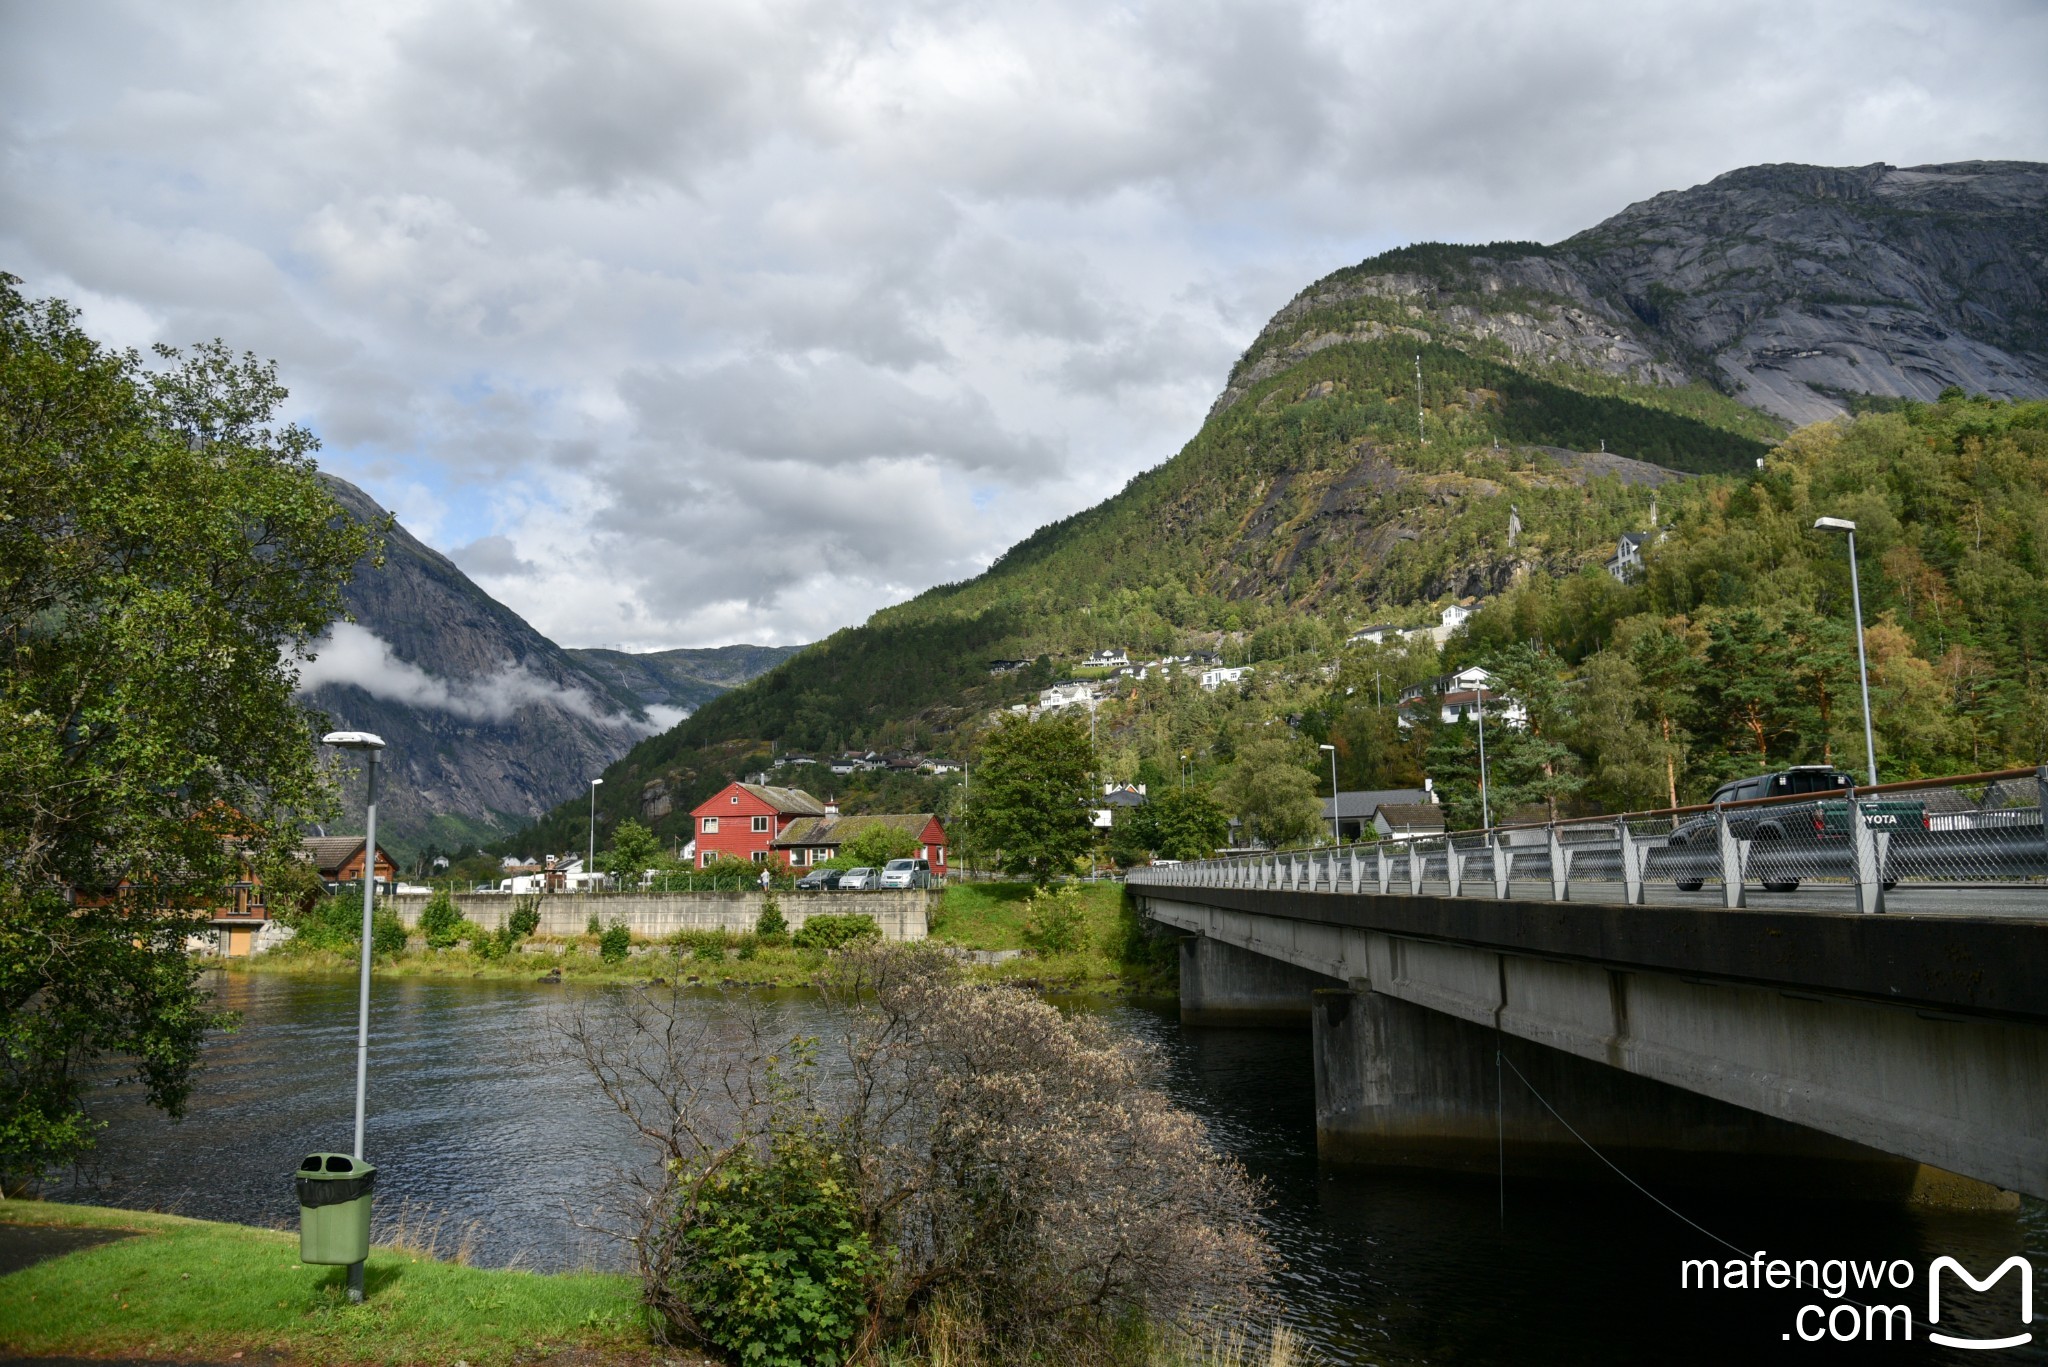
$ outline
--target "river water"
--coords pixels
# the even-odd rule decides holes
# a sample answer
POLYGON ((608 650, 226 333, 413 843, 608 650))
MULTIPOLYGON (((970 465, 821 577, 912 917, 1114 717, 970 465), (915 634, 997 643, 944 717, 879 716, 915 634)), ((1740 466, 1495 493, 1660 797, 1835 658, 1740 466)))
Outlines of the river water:
MULTIPOLYGON (((1926 1271, 1932 1258, 1951 1254, 1980 1276, 2023 1250, 2048 1274, 2048 1213, 2036 1202, 2015 1217, 1674 1193, 1670 1203, 1713 1235, 1772 1257, 1908 1261, 1912 1288, 1850 1294, 1914 1309, 1914 1345, 1802 1343, 1792 1335, 1802 1306, 1839 1304, 1811 1291, 1680 1291, 1680 1260, 1736 1256, 1625 1183, 1553 1187, 1517 1179, 1481 1179, 1318 1169, 1308 1041, 1306 1033, 1182 1028, 1173 1005, 1066 1002, 1098 1013, 1165 1052, 1171 1089, 1270 1189, 1269 1231, 1286 1262, 1278 1290, 1283 1312, 1327 1362, 1345 1364, 1616 1364, 1795 1360, 2048 1362, 2048 1280, 2034 1344, 1988 1355, 1928 1345, 1926 1271)), ((476 1262, 546 1268, 623 1265, 616 1246, 588 1228, 633 1145, 622 1118, 568 1065, 535 1063, 533 1054, 565 992, 605 990, 499 982, 387 980, 376 982, 367 1153, 377 1165, 380 1220, 405 1210, 415 1225, 440 1224, 444 1249, 466 1237, 476 1262)), ((112 1088, 94 1100, 108 1127, 94 1159, 51 1196, 285 1228, 297 1218, 290 1174, 307 1151, 349 1149, 353 1119, 355 988, 353 980, 220 975, 220 1003, 245 1013, 241 1030, 212 1041, 186 1120, 172 1125, 147 1109, 132 1089, 112 1088)), ((2010 1276, 1990 1294, 1945 1300, 1941 1331, 1986 1338, 2016 1332, 2017 1279, 2010 1276)), ((791 992, 774 999, 791 1033, 830 1034, 829 1012, 812 996, 791 992)))

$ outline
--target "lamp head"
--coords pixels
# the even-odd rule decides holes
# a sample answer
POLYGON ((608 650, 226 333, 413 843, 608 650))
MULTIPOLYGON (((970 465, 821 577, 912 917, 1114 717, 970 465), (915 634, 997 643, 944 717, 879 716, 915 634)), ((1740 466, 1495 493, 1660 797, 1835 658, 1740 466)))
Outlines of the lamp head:
POLYGON ((343 748, 375 751, 384 748, 385 743, 381 737, 373 733, 354 731, 338 731, 328 733, 322 737, 322 744, 343 748))
POLYGON ((605 780, 601 777, 593 779, 589 781, 592 787, 601 785, 605 780))
POLYGON ((1335 747, 1330 744, 1319 744, 1317 748, 1321 751, 1326 751, 1334 753, 1335 747))
POLYGON ((1850 520, 1828 517, 1822 517, 1817 519, 1813 525, 1813 530, 1837 531, 1853 533, 1857 528, 1856 523, 1850 520))

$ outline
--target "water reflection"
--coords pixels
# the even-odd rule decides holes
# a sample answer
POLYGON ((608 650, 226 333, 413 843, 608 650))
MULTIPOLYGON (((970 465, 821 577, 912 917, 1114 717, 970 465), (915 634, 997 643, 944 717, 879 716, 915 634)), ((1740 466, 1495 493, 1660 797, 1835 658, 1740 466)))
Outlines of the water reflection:
MULTIPOLYGON (((1308 1037, 1284 1032, 1182 1029, 1171 1004, 1085 1003, 1165 1053, 1171 1089, 1271 1188, 1270 1232, 1286 1263, 1279 1289, 1286 1312, 1331 1363, 1635 1364, 1838 1354, 1893 1361, 1880 1350, 1784 1342, 1798 1307, 1815 1297, 1789 1292, 1679 1292, 1679 1259, 1731 1256, 1624 1186, 1553 1188, 1508 1177, 1505 1227, 1495 1182, 1404 1174, 1336 1175, 1317 1170, 1308 1037)), ((379 1211, 406 1205, 472 1229, 478 1261, 546 1268, 621 1265, 619 1249, 585 1227, 636 1152, 628 1126, 576 1069, 534 1058, 551 1008, 576 989, 501 982, 378 982, 367 1145, 380 1171, 379 1211)), ((213 1042, 186 1121, 167 1125, 131 1093, 110 1093, 100 1113, 111 1122, 92 1166, 54 1196, 283 1227, 297 1218, 289 1174, 306 1151, 347 1147, 353 1121, 354 982, 230 976, 219 983, 223 1003, 246 1013, 242 1031, 213 1042)), ((1922 1274, 1935 1253, 1951 1253, 1982 1273, 2025 1246, 2048 1268, 2048 1220, 2037 1203, 2021 1217, 1949 1215, 1882 1207, 1747 1201, 1733 1193, 1687 1212, 1739 1246, 1787 1257, 1909 1259, 1922 1274)), ((811 996, 785 993, 772 1002, 784 1031, 829 1034, 829 1013, 811 996)), ((1885 1298, 1915 1304, 1914 1362, 1967 1361, 1979 1355, 1931 1349, 1924 1341, 1925 1286, 1885 1298)), ((1972 1319, 1956 1308, 1941 1325, 1965 1333, 2013 1311, 2010 1280, 1972 1319)), ((2039 1343, 1999 1361, 2048 1361, 2039 1343)))

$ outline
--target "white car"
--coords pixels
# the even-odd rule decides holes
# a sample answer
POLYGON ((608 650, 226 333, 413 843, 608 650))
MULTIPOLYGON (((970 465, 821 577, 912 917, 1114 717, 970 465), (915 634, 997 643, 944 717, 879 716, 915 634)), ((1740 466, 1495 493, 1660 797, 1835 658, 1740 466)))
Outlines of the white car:
POLYGON ((871 867, 862 866, 845 871, 836 888, 841 891, 871 890, 877 887, 878 871, 871 867))

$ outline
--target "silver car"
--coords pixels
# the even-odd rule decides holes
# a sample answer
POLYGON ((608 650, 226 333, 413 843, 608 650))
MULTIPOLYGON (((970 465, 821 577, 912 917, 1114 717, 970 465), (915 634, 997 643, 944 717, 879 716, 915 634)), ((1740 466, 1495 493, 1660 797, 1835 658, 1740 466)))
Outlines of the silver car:
POLYGON ((929 862, 923 859, 902 858, 889 861, 881 872, 880 887, 884 889, 907 889, 928 887, 930 878, 929 862))
POLYGON ((869 890, 876 888, 878 876, 877 871, 873 867, 862 866, 847 870, 840 879, 837 888, 842 891, 869 890))

